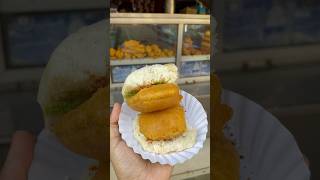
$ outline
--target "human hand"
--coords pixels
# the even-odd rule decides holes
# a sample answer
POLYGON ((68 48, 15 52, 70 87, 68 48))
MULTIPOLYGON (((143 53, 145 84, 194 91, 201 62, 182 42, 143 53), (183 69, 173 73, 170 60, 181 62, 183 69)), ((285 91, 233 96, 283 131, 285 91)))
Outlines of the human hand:
POLYGON ((28 172, 33 158, 33 154, 35 143, 35 137, 31 133, 24 131, 16 131, 12 137, 12 139, 9 152, 8 153, 7 158, 2 168, 0 175, 0 179, 3 180, 27 180, 28 178, 28 172))
POLYGON ((110 118, 110 151, 111 161, 114 168, 116 174, 119 180, 133 179, 144 180, 164 180, 169 179, 172 171, 173 167, 169 165, 162 165, 158 163, 151 163, 150 161, 142 159, 140 155, 136 154, 132 149, 127 146, 125 142, 121 138, 118 126, 119 116, 121 109, 120 105, 117 103, 115 103, 110 118))

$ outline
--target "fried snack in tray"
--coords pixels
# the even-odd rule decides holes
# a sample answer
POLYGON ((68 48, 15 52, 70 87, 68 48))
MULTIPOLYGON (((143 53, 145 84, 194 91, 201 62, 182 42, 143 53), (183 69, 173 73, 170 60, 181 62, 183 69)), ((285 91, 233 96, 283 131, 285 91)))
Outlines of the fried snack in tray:
POLYGON ((133 40, 127 40, 129 41, 125 41, 122 46, 122 49, 124 53, 125 59, 130 59, 142 58, 146 56, 145 46, 141 43, 139 41, 133 40))
POLYGON ((213 94, 214 104, 213 102, 214 108, 214 122, 213 128, 214 126, 213 133, 213 164, 214 170, 213 175, 213 179, 230 180, 240 180, 240 160, 239 156, 235 147, 231 142, 231 141, 224 136, 223 129, 228 120, 232 117, 232 109, 227 105, 221 103, 221 85, 216 75, 213 75, 213 85, 214 89, 213 94))
POLYGON ((204 36, 201 43, 201 50, 202 54, 210 54, 210 46, 211 48, 210 41, 211 36, 210 34, 210 30, 207 30, 204 34, 204 36))
POLYGON ((184 38, 183 45, 182 54, 187 56, 192 55, 200 55, 202 54, 201 50, 193 47, 193 41, 191 37, 188 36, 184 38))
POLYGON ((117 48, 119 49, 110 48, 109 51, 111 60, 122 59, 123 59, 125 54, 124 53, 122 50, 123 49, 117 48))
POLYGON ((112 60, 131 59, 152 58, 169 57, 173 57, 175 53, 173 50, 167 49, 161 49, 158 45, 154 44, 146 45, 136 40, 126 40, 122 45, 122 46, 116 49, 112 48, 109 49, 110 53, 110 57, 112 60))

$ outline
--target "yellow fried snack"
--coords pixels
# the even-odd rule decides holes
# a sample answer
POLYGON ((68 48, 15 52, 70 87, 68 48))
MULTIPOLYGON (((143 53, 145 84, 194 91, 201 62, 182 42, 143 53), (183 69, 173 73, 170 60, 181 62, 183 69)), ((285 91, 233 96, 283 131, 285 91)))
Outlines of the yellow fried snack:
POLYGON ((115 55, 116 57, 116 59, 123 59, 124 55, 124 53, 120 48, 118 49, 117 50, 115 55))
POLYGON ((155 44, 151 44, 147 45, 143 44, 139 41, 135 40, 128 40, 123 42, 122 46, 121 46, 117 49, 110 48, 110 55, 111 59, 121 60, 122 59, 138 59, 147 57, 155 59, 157 58, 164 57, 172 57, 176 54, 173 50, 169 49, 163 49, 158 46, 160 45, 155 44))
POLYGON ((210 31, 208 30, 204 33, 204 37, 202 38, 201 47, 201 52, 204 54, 209 54, 210 52, 210 45, 211 47, 210 38, 210 31))
POLYGON ((95 159, 105 159, 107 150, 106 143, 106 128, 107 130, 106 115, 108 106, 107 101, 107 92, 106 88, 100 88, 93 94, 91 98, 76 108, 68 112, 61 117, 53 126, 53 131, 63 145, 73 152, 95 159))
POLYGON ((143 44, 138 41, 134 40, 128 40, 123 43, 123 47, 122 50, 125 54, 125 59, 132 59, 141 58, 145 57, 145 51, 146 53, 145 46, 143 44))
POLYGON ((182 97, 179 92, 179 88, 176 84, 170 83, 165 84, 151 85, 150 87, 146 87, 142 89, 136 94, 130 97, 127 97, 126 100, 128 106, 135 110, 139 112, 144 112, 142 113, 157 111, 165 109, 171 107, 179 105, 180 101, 182 97))
POLYGON ((186 130, 186 124, 184 112, 184 110, 180 105, 178 106, 177 106, 160 111, 148 113, 143 113, 138 116, 140 131, 148 140, 155 140, 153 141, 162 140, 170 140, 179 136, 185 132, 186 130))
POLYGON ((109 52, 111 57, 114 57, 116 54, 116 50, 114 48, 110 48, 109 52))

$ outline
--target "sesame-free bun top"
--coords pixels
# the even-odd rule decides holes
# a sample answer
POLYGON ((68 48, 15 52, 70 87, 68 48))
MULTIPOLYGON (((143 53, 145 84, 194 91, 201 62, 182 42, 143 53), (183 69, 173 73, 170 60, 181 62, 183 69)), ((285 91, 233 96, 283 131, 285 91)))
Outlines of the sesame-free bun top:
POLYGON ((137 70, 132 72, 126 79, 123 86, 122 90, 122 94, 125 99, 129 96, 136 94, 138 91, 145 87, 147 87, 151 85, 169 83, 175 83, 178 77, 178 73, 177 68, 174 64, 167 64, 163 65, 159 64, 155 64, 155 65, 148 66, 148 65, 137 70))

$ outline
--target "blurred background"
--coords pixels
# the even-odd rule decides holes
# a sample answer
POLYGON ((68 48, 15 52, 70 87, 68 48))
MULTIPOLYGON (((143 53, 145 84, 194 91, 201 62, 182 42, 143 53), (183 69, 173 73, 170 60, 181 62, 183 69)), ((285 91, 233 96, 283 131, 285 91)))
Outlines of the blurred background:
MULTIPOLYGON (((121 89, 126 78, 131 72, 146 65, 173 63, 177 66, 179 73, 178 83, 180 88, 195 96, 202 104, 208 115, 208 121, 210 118, 210 63, 211 33, 214 33, 214 29, 210 24, 210 11, 207 5, 208 1, 186 0, 119 0, 112 0, 110 12, 110 42, 109 46, 110 60, 110 109, 115 102, 123 103, 123 98, 121 93, 121 89)), ((177 164, 174 168, 171 179, 173 180, 188 179, 206 180, 210 179, 210 130, 204 145, 196 156, 182 164, 177 164)), ((111 168, 111 180, 117 179, 110 162, 111 168)))
MULTIPOLYGON (((83 27, 105 19, 106 15, 106 0, 48 0, 31 2, 26 0, 0 0, 0 168, 5 160, 9 147, 12 134, 17 130, 28 130, 38 134, 42 129, 44 124, 41 110, 36 98, 41 75, 53 51, 66 37, 83 27)), ((186 90, 195 94, 201 100, 209 115, 210 109, 209 93, 210 77, 210 21, 209 10, 200 2, 193 0, 163 1, 139 1, 122 0, 111 2, 111 13, 121 21, 126 20, 131 15, 136 16, 137 22, 145 20, 145 13, 159 13, 166 14, 164 17, 171 19, 172 23, 165 26, 163 17, 151 17, 149 25, 137 25, 127 20, 120 25, 113 25, 110 30, 111 47, 118 50, 123 47, 123 43, 130 40, 139 41, 138 47, 142 45, 150 47, 149 57, 142 57, 134 54, 124 57, 114 56, 112 66, 111 85, 113 91, 110 96, 112 101, 123 102, 122 97, 119 92, 122 83, 127 74, 139 67, 146 64, 152 64, 168 62, 178 63, 181 71, 181 87, 186 90), (156 21, 162 18, 161 26, 156 21), (121 13, 127 13, 127 16, 122 16, 121 13), (181 48, 179 52, 175 49, 181 48), (186 13, 190 16, 185 17, 186 13), (183 46, 185 51, 182 53, 183 46)), ((182 166, 177 166, 174 171, 173 179, 209 179, 210 151, 210 140, 206 139, 205 147, 197 157, 182 166)), ((134 49, 138 43, 134 42, 133 45, 129 43, 127 47, 134 49)))
POLYGON ((263 106, 277 117, 291 132, 295 137, 302 151, 309 160, 312 174, 312 179, 320 179, 320 174, 318 170, 320 167, 319 145, 316 141, 320 136, 317 132, 320 125, 319 121, 320 117, 320 85, 319 81, 320 75, 320 1, 312 0, 227 0, 225 1, 215 1, 213 15, 217 18, 218 24, 219 42, 217 55, 214 59, 214 67, 220 78, 225 89, 229 89, 245 96, 263 106))
POLYGON ((106 15, 106 6, 104 0, 96 0, 92 1, 82 0, 70 0, 66 1, 60 0, 53 0, 35 1, 31 2, 26 0, 0 0, 0 168, 6 157, 12 133, 17 130, 28 130, 38 134, 41 130, 44 124, 40 107, 36 100, 37 91, 42 72, 52 53, 59 43, 70 34, 76 31, 82 27, 105 19, 106 15))
MULTIPOLYGON (((141 6, 135 6, 129 1, 117 1, 111 2, 111 12, 149 13, 201 14, 205 16, 211 13, 218 22, 218 36, 217 55, 213 58, 215 71, 218 73, 225 88, 239 93, 260 104, 274 114, 294 135, 302 151, 311 162, 312 179, 320 179, 320 174, 317 170, 320 166, 319 145, 317 144, 320 113, 320 96, 316 93, 320 92, 320 2, 315 0, 216 0, 213 5, 214 9, 210 12, 198 2, 194 0, 174 0, 174 6, 166 3, 171 1, 155 1, 160 4, 146 9, 141 6)), ((31 3, 26 0, 0 0, 0 167, 6 156, 12 134, 15 130, 24 129, 39 133, 43 126, 42 114, 39 106, 36 101, 37 88, 43 69, 55 47, 67 36, 71 33, 86 25, 97 22, 105 18, 105 0, 99 0, 54 0, 44 0, 31 3)), ((200 53, 201 58, 196 61, 191 56, 197 55, 201 46, 200 40, 208 28, 204 25, 199 26, 188 26, 184 30, 191 38, 180 44, 182 50, 184 43, 193 53, 186 51, 180 53, 180 61, 176 58, 168 60, 181 63, 182 76, 186 78, 182 83, 182 88, 197 94, 208 111, 210 107, 208 100, 209 95, 208 68, 208 56, 200 53)), ((114 77, 111 81, 114 85, 114 92, 111 96, 112 101, 122 101, 119 91, 119 85, 123 79, 122 72, 128 73, 141 63, 123 65, 115 62, 115 66, 125 66, 121 68, 115 68, 114 77)), ((201 158, 208 160, 205 154, 197 161, 204 166, 189 173, 179 173, 176 177, 204 179, 208 179, 208 161, 201 161, 201 158)), ((178 27, 153 25, 141 27, 148 30, 150 36, 156 33, 176 39, 178 27)), ((120 26, 114 28, 114 37, 119 37, 119 41, 114 41, 114 47, 120 45, 120 41, 129 37, 142 37, 125 34, 124 28, 120 26)), ((175 49, 178 45, 168 39, 160 44, 163 49, 175 49)), ((147 42, 142 38, 142 42, 151 44, 155 42, 162 42, 157 39, 147 42)), ((186 172, 186 168, 181 168, 175 172, 186 172)), ((177 51, 174 51, 174 57, 177 57, 177 51)))

